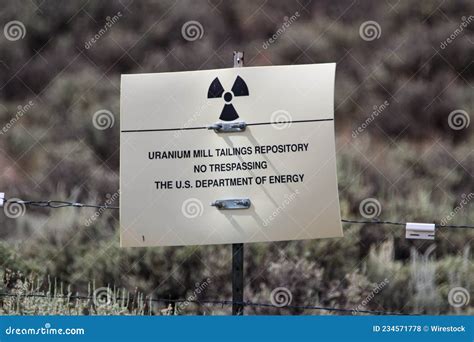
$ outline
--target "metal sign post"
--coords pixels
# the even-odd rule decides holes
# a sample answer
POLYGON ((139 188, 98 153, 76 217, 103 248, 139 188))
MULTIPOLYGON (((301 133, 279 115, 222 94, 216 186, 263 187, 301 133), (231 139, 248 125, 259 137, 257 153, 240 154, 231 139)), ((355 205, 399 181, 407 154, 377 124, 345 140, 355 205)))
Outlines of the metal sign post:
MULTIPOLYGON (((243 276, 244 268, 243 270, 244 262, 244 243, 237 243, 232 245, 232 302, 233 300, 232 309, 232 315, 243 315, 244 306, 243 305, 244 278, 243 276)), ((233 58, 234 68, 239 67, 243 67, 244 60, 244 56, 243 52, 234 51, 233 58)))

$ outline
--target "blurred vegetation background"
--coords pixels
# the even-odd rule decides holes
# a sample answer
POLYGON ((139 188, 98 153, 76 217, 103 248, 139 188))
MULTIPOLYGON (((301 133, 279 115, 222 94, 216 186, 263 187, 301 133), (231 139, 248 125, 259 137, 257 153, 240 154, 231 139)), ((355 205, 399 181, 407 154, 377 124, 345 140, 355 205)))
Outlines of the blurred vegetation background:
MULTIPOLYGON (((432 222, 448 217, 474 189, 473 124, 458 130, 450 128, 448 115, 460 109, 472 116, 474 100, 474 21, 468 22, 474 13, 474 1, 344 1, 132 1, 3 1, 0 16, 2 26, 15 19, 24 23, 25 37, 12 41, 0 35, 0 119, 4 129, 0 135, 0 188, 9 197, 38 200, 57 199, 101 204, 119 190, 119 118, 120 74, 126 73, 161 72, 231 67, 233 50, 245 50, 246 66, 337 62, 335 103, 339 190, 343 218, 362 219, 358 206, 365 198, 376 198, 381 204, 381 218, 389 220, 432 222), (114 113, 114 127, 98 131, 92 124, 93 114, 102 108, 114 113), (192 19, 203 25, 203 38, 192 41, 183 38, 181 26, 192 19), (378 39, 362 40, 361 24, 374 20, 380 27, 378 39), (387 101, 386 108, 374 117, 373 111, 387 101)), ((474 300, 458 308, 448 304, 448 293, 454 286, 474 290, 473 229, 441 229, 435 241, 405 240, 403 227, 345 224, 344 239, 248 244, 245 253, 245 300, 269 302, 272 289, 285 286, 292 292, 292 305, 314 305, 435 314, 442 313, 473 314, 474 300), (373 296, 374 288, 383 281, 385 286, 373 296)), ((204 279, 211 279, 210 285, 197 296, 203 299, 231 299, 231 246, 205 246, 119 249, 118 211, 107 211, 86 227, 94 209, 28 209, 25 215, 15 219, 0 214, 0 257, 2 278, 0 292, 19 293, 43 291, 53 297, 55 293, 91 293, 92 288, 109 286, 160 298, 189 298, 204 279)), ((0 298, 0 314, 74 313, 79 314, 105 313, 73 301, 32 300, 0 298)), ((162 313, 167 304, 151 306, 121 304, 106 313, 121 314, 162 313)), ((450 224, 473 224, 474 218, 473 202, 469 202, 454 213, 450 224)), ((189 305, 179 310, 179 314, 230 314, 229 308, 189 305)), ((246 314, 327 314, 293 309, 246 308, 246 314)))

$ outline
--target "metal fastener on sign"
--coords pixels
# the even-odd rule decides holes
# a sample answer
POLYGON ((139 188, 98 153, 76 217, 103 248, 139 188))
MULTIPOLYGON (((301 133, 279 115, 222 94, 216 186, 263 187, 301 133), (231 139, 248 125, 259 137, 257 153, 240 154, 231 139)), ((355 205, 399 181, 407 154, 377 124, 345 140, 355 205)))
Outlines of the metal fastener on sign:
POLYGON ((246 209, 250 208, 251 204, 251 203, 250 199, 228 199, 224 200, 217 200, 212 203, 211 202, 211 206, 214 206, 220 210, 227 210, 242 209, 246 209))

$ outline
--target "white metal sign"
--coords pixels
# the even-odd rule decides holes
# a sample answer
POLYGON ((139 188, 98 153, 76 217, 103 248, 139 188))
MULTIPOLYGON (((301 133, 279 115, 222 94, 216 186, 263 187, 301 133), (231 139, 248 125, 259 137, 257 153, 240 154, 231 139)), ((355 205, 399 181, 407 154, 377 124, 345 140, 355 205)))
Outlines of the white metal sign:
POLYGON ((333 108, 335 63, 291 66, 253 67, 170 73, 123 75, 121 87, 120 188, 121 193, 120 206, 121 246, 167 246, 236 243, 342 237, 337 185, 333 108))

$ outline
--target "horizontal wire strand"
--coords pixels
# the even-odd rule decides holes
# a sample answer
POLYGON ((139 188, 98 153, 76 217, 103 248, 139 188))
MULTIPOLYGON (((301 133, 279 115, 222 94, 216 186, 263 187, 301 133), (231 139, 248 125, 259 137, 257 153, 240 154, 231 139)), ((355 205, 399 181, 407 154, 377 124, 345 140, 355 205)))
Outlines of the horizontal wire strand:
MULTIPOLYGON (((144 302, 157 302, 166 304, 173 303, 193 303, 201 305, 216 305, 220 306, 239 305, 251 307, 265 307, 277 309, 291 309, 314 310, 351 313, 351 314, 362 313, 384 315, 412 315, 398 312, 376 310, 371 310, 363 309, 363 310, 343 308, 326 307, 322 306, 301 305, 289 305, 279 306, 269 303, 262 303, 247 301, 240 302, 228 300, 197 300, 175 299, 149 298, 141 300, 144 302)), ((40 298, 78 300, 94 300, 94 296, 72 295, 71 296, 63 295, 57 296, 44 294, 40 293, 26 294, 0 293, 0 297, 13 297, 18 298, 23 297, 27 298, 29 297, 40 298)), ((114 301, 129 300, 134 299, 132 297, 115 297, 114 301)))
MULTIPOLYGON (((75 202, 61 201, 54 200, 32 201, 17 200, 2 198, 6 204, 11 203, 21 204, 35 207, 60 208, 69 207, 84 208, 107 209, 113 210, 117 210, 120 208, 117 206, 110 206, 106 204, 104 205, 87 204, 75 202)), ((357 220, 341 219, 341 222, 345 223, 358 224, 370 224, 387 225, 406 226, 407 223, 403 222, 384 221, 373 219, 375 220, 357 220)), ((436 228, 457 228, 474 229, 474 225, 443 225, 434 223, 436 228)))

